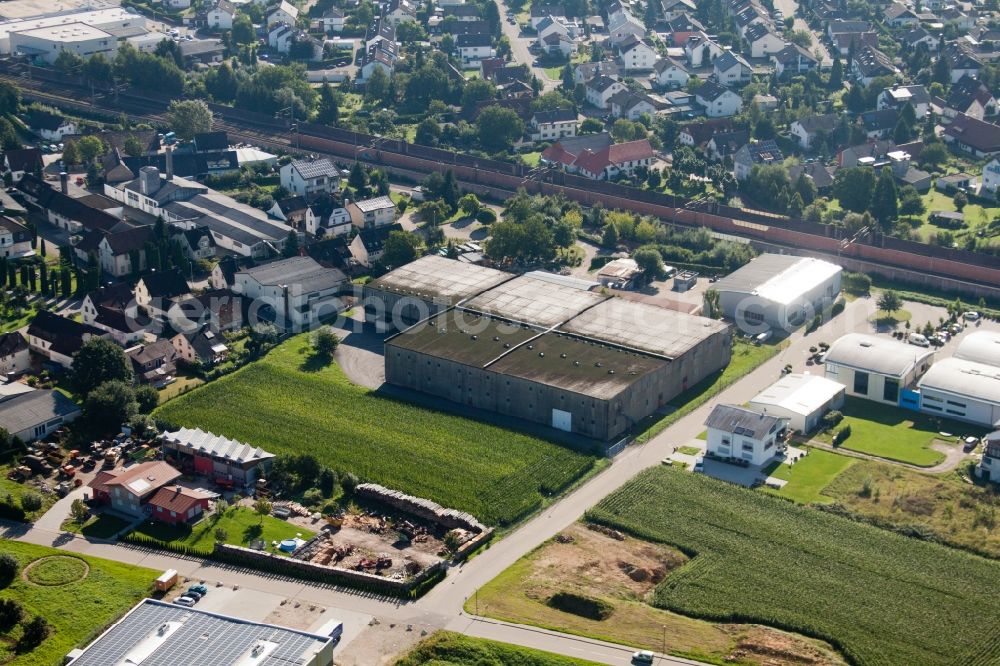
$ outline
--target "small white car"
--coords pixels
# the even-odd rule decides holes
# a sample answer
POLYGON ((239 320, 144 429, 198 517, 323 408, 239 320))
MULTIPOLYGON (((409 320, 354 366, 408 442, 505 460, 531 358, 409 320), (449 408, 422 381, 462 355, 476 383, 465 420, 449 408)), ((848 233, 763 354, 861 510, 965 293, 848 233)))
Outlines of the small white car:
POLYGON ((191 597, 185 595, 178 598, 174 600, 174 604, 186 607, 191 607, 195 605, 196 601, 191 597))
POLYGON ((973 311, 968 311, 963 314, 963 318, 968 321, 974 322, 980 320, 980 313, 973 311))

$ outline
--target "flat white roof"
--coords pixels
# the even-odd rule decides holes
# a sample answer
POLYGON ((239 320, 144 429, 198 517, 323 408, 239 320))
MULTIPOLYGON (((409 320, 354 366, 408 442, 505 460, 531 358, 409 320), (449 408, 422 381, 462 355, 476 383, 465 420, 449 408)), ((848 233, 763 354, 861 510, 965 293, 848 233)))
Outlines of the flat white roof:
POLYGON ((825 357, 825 362, 888 376, 901 377, 925 359, 934 355, 934 351, 929 348, 924 348, 895 340, 886 336, 879 336, 857 333, 851 333, 841 337, 832 344, 825 357))
POLYGON ((0 22, 0 39, 8 37, 9 33, 27 31, 42 28, 78 23, 82 23, 93 27, 102 28, 113 25, 122 25, 125 21, 144 28, 146 19, 142 15, 128 9, 119 7, 106 7, 99 9, 70 12, 25 19, 13 19, 0 22))
POLYGON ((976 400, 1000 405, 1000 368, 994 366, 956 358, 949 358, 935 363, 917 384, 921 390, 929 389, 936 390, 976 400))
POLYGON ((42 27, 31 29, 14 31, 14 34, 64 43, 83 41, 105 38, 114 39, 111 35, 103 30, 86 24, 77 22, 73 23, 42 27))
POLYGON ((757 257, 747 264, 719 281, 715 287, 718 291, 751 294, 779 304, 791 304, 802 296, 835 276, 843 270, 840 266, 816 258, 766 253, 757 257))
POLYGON ((1000 332, 982 330, 971 333, 960 342, 952 355, 957 358, 1000 367, 1000 332))
POLYGON ((832 398, 845 391, 844 385, 824 377, 808 374, 789 374, 779 380, 753 398, 749 403, 754 407, 778 407, 800 415, 807 416, 824 407, 832 398))

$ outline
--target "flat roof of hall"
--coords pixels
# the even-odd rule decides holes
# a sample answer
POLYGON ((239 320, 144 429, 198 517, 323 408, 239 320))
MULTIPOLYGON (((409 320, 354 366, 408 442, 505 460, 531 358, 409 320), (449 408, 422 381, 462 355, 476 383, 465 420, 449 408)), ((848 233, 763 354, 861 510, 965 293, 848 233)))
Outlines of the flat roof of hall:
POLYGON ((388 273, 366 285, 366 289, 377 290, 439 302, 454 304, 477 295, 508 280, 515 278, 513 274, 486 267, 469 264, 437 255, 427 255, 388 273))
POLYGON ((463 304, 466 308, 514 321, 530 323, 548 328, 568 320, 610 297, 564 284, 527 275, 523 275, 498 285, 463 304))

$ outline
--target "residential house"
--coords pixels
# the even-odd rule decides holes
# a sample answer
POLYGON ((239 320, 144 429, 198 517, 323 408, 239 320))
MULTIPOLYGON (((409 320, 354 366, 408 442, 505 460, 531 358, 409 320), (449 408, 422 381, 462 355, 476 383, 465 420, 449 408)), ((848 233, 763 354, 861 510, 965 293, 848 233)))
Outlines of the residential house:
POLYGON ((723 48, 704 33, 700 33, 689 37, 684 47, 685 56, 689 64, 693 68, 699 68, 709 65, 718 57, 722 54, 723 48))
POLYGON ((906 86, 894 86, 883 90, 877 100, 877 110, 893 109, 900 112, 908 104, 912 105, 917 120, 923 119, 930 110, 931 102, 930 96, 926 88, 922 85, 910 85, 906 86))
POLYGON ((33 255, 34 251, 31 246, 32 235, 26 226, 5 215, 0 215, 0 257, 17 259, 33 255))
POLYGON ((340 188, 340 175, 339 170, 332 160, 325 158, 293 160, 280 168, 280 185, 290 193, 304 197, 308 200, 322 194, 332 194, 338 192, 340 188))
POLYGON ((998 108, 997 101, 988 88, 979 80, 969 77, 963 77, 951 87, 942 110, 943 117, 953 118, 960 113, 983 121, 986 116, 992 116, 996 114, 998 108))
POLYGON ((222 257, 213 269, 209 277, 209 286, 214 290, 227 290, 232 288, 235 283, 235 275, 239 270, 257 265, 252 259, 227 255, 222 257))
POLYGON ((732 116, 738 114, 742 109, 742 97, 730 89, 710 81, 698 87, 695 91, 695 100, 705 111, 705 115, 711 118, 732 116))
POLYGON ((576 111, 569 109, 557 109, 546 111, 536 111, 532 114, 530 122, 530 135, 533 141, 553 141, 568 137, 576 136, 578 125, 578 117, 576 111))
POLYGON ((766 10, 763 9, 750 2, 745 1, 739 3, 734 9, 732 13, 739 33, 742 37, 746 37, 751 28, 755 26, 766 24, 766 10))
POLYGON ((565 10, 562 3, 552 2, 535 2, 530 6, 529 13, 529 23, 532 28, 537 30, 538 24, 546 18, 550 17, 557 18, 561 17, 565 19, 565 10))
POLYGON ((609 39, 612 45, 617 45, 628 39, 643 39, 647 33, 643 22, 627 11, 623 11, 613 14, 609 14, 608 27, 608 31, 609 39))
POLYGON ((547 17, 539 22, 536 28, 537 38, 537 43, 540 45, 545 38, 553 35, 560 35, 566 37, 571 37, 569 29, 564 19, 557 19, 553 17, 547 17))
POLYGON ((624 90, 611 97, 611 116, 618 118, 625 118, 629 120, 636 121, 645 114, 654 115, 661 109, 666 107, 665 103, 658 101, 647 95, 634 93, 629 90, 624 90))
POLYGON ((727 86, 740 86, 750 82, 753 72, 749 62, 740 55, 732 51, 726 51, 715 60, 713 66, 714 77, 718 83, 727 86))
POLYGON ((964 77, 977 78, 983 64, 982 59, 973 50, 971 46, 962 41, 954 41, 946 45, 940 56, 948 60, 951 70, 951 83, 954 84, 964 77))
POLYGON ((132 288, 126 283, 122 282, 100 288, 85 295, 81 307, 81 311, 83 323, 104 332, 108 337, 124 347, 129 346, 144 339, 151 322, 148 318, 139 314, 132 288))
POLYGON ((792 76, 811 71, 819 66, 819 61, 806 49, 795 44, 789 44, 781 50, 771 55, 771 61, 775 67, 775 73, 779 78, 787 73, 792 76))
POLYGON ((727 117, 698 120, 683 125, 678 132, 678 142, 682 145, 697 148, 704 146, 711 139, 714 134, 732 131, 734 127, 731 119, 727 117))
POLYGON ((619 92, 626 89, 624 84, 617 80, 605 75, 598 75, 587 83, 585 89, 585 94, 587 102, 598 109, 608 110, 610 106, 610 99, 619 92))
POLYGON ((227 360, 229 353, 229 349, 222 337, 213 332, 210 326, 204 326, 194 331, 177 333, 170 340, 175 352, 177 361, 192 366, 210 367, 227 360))
POLYGON ((833 36, 831 41, 841 57, 849 56, 852 50, 856 52, 864 48, 868 47, 877 49, 879 45, 878 38, 878 33, 871 31, 859 32, 838 33, 833 36))
POLYGON ((654 65, 654 71, 650 76, 651 81, 657 86, 663 88, 675 89, 682 88, 686 86, 691 76, 684 64, 677 60, 670 58, 664 58, 657 61, 654 65))
POLYGON ((395 204, 387 195, 359 201, 350 202, 346 207, 354 225, 359 228, 373 228, 391 225, 395 220, 397 210, 395 204))
POLYGON ((20 393, 0 400, 0 427, 12 436, 23 442, 31 442, 39 439, 43 439, 60 428, 64 424, 72 422, 82 414, 79 406, 58 390, 40 389, 20 393))
POLYGON ((942 138, 959 150, 973 155, 979 158, 992 157, 1000 153, 1000 126, 959 113, 945 129, 942 138))
POLYGON ((179 269, 173 268, 147 274, 140 278, 135 288, 135 297, 136 305, 150 317, 162 319, 178 298, 190 294, 191 289, 179 269))
POLYGON ((651 166, 655 158, 655 154, 647 139, 642 140, 613 144, 596 153, 586 150, 577 157, 573 164, 573 169, 581 175, 585 177, 597 180, 609 180, 621 175, 631 176, 637 168, 651 166))
MULTIPOLYGON (((391 233, 395 231, 403 231, 402 227, 398 222, 387 226, 372 228, 362 228, 349 244, 351 259, 354 265, 369 268, 384 256, 385 243, 391 233)), ((340 238, 330 240, 340 242, 340 238)))
POLYGON ((181 428, 176 431, 162 433, 161 438, 161 448, 165 456, 183 469, 211 479, 224 485, 241 489, 255 487, 257 479, 267 476, 270 471, 275 455, 259 448, 197 429, 181 428))
POLYGON ((582 135, 564 139, 553 143, 543 151, 540 157, 540 163, 557 165, 568 171, 572 171, 572 166, 579 155, 586 151, 599 152, 613 143, 611 135, 605 132, 594 134, 582 135))
POLYGON ((911 49, 915 50, 921 45, 925 46, 931 54, 940 48, 940 41, 939 37, 922 27, 916 27, 901 36, 900 41, 911 49))
POLYGON ((155 230, 151 224, 108 233, 104 234, 98 246, 98 255, 101 266, 103 272, 119 278, 143 271, 147 268, 145 249, 147 243, 152 242, 155 230))
POLYGON ((754 466, 763 466, 779 455, 781 439, 788 423, 782 418, 735 405, 717 404, 710 413, 704 424, 707 428, 707 453, 711 456, 727 459, 736 459, 743 460, 754 466))
POLYGON ((331 7, 322 14, 319 18, 314 20, 313 24, 315 28, 324 33, 339 33, 344 30, 345 22, 345 15, 344 10, 336 7, 331 7))
POLYGON ((692 36, 705 31, 705 26, 689 13, 683 13, 668 21, 665 32, 669 37, 669 42, 673 47, 682 48, 686 45, 687 40, 692 36))
POLYGON ((817 161, 795 165, 789 167, 788 172, 790 182, 795 183, 802 173, 813 182, 819 192, 826 192, 833 184, 834 180, 831 168, 817 161))
POLYGON ((797 141, 802 150, 810 150, 817 135, 828 136, 835 132, 841 118, 836 114, 824 114, 804 117, 792 122, 790 129, 790 133, 797 141))
POLYGON ((985 481, 996 483, 1000 482, 1000 430, 986 435, 983 439, 983 443, 984 447, 981 459, 975 469, 975 473, 977 477, 985 481))
POLYGON ((368 48, 363 57, 360 70, 362 81, 367 81, 372 75, 375 69, 381 69, 387 76, 391 77, 393 73, 396 59, 394 52, 381 48, 376 45, 368 48))
MULTIPOLYGON (((482 16, 480 8, 473 4, 463 4, 459 5, 455 5, 444 8, 444 14, 445 18, 453 18, 461 22, 468 22, 480 20, 482 16)), ((566 17, 559 17, 564 20, 566 17)))
POLYGON ((216 244, 210 230, 206 227, 194 227, 187 229, 171 228, 171 240, 178 243, 181 247, 186 257, 191 261, 206 260, 216 255, 216 244))
POLYGON ((831 40, 835 40, 835 36, 839 34, 862 33, 872 32, 872 25, 866 21, 862 20, 831 20, 827 25, 826 31, 828 36, 831 40))
POLYGON ((383 14, 386 19, 396 26, 405 21, 417 22, 417 10, 416 5, 408 0, 389 0, 384 9, 383 14))
POLYGON ((147 344, 140 344, 125 350, 126 356, 132 364, 136 382, 148 384, 158 388, 162 388, 175 381, 176 365, 175 361, 176 353, 170 341, 161 339, 147 344))
POLYGON ((299 30, 293 26, 286 23, 279 23, 269 27, 267 35, 267 43, 269 47, 275 50, 279 53, 288 54, 296 40, 299 30))
POLYGON ((881 139, 890 138, 899 122, 899 111, 893 108, 883 110, 864 112, 858 117, 857 122, 863 129, 866 135, 870 139, 881 139))
POLYGON ((742 181, 748 178, 753 167, 757 165, 765 165, 780 164, 783 159, 781 152, 774 140, 760 140, 745 145, 737 151, 733 158, 735 179, 742 181))
POLYGON ((84 343, 94 337, 108 337, 105 332, 99 329, 47 311, 39 311, 32 320, 28 328, 28 341, 30 350, 67 369, 72 367, 73 357, 84 343))
POLYGON ((280 328, 304 331, 324 319, 339 314, 344 305, 339 295, 349 278, 339 269, 325 268, 308 256, 298 256, 239 271, 235 276, 234 291, 252 300, 256 299, 268 305, 273 311, 276 325, 280 328))
POLYGON ((966 31, 971 29, 975 23, 974 18, 957 7, 951 6, 941 9, 938 13, 938 17, 944 24, 952 24, 960 30, 966 31))
POLYGON ((574 85, 580 85, 587 84, 592 80, 601 76, 605 76, 612 79, 618 79, 621 75, 621 69, 617 63, 606 59, 606 61, 581 63, 574 68, 574 85))
POLYGON ((353 228, 353 223, 350 212, 345 207, 333 208, 329 213, 314 218, 316 224, 310 225, 307 221, 306 231, 311 234, 318 237, 332 237, 349 235, 353 228))
POLYGON ((459 35, 455 41, 456 46, 463 65, 473 67, 478 67, 479 61, 485 58, 491 58, 495 56, 495 52, 492 46, 492 37, 488 34, 469 34, 467 35, 459 35))
POLYGON ((211 65, 220 63, 224 60, 227 49, 226 44, 222 39, 198 39, 186 40, 179 42, 179 49, 186 68, 193 68, 199 65, 211 65))
POLYGON ((151 461, 134 465, 130 467, 99 471, 87 485, 93 490, 94 501, 110 505, 111 509, 135 518, 144 518, 149 514, 145 504, 163 487, 177 480, 182 473, 164 461, 151 461))
POLYGON ((25 115, 29 129, 44 140, 55 142, 62 142, 66 136, 77 133, 77 127, 74 121, 66 118, 60 114, 39 110, 34 110, 25 115))
POLYGON ((296 23, 299 15, 299 11, 297 7, 286 0, 280 0, 276 7, 267 13, 266 18, 266 26, 269 27, 283 23, 294 26, 296 23))
POLYGON ((917 26, 919 22, 917 15, 914 11, 905 5, 899 2, 893 2, 883 13, 885 23, 894 28, 905 28, 917 26))
POLYGON ((366 33, 364 45, 366 50, 370 50, 374 46, 381 46, 395 53, 397 45, 396 34, 396 27, 389 21, 384 21, 380 17, 376 17, 369 26, 366 33))
POLYGON ((291 227, 298 230, 306 230, 310 227, 318 226, 320 217, 308 202, 304 196, 293 195, 276 202, 267 212, 273 217, 286 223, 291 227))
MULTIPOLYGON (((982 176, 982 188, 983 192, 996 196, 998 188, 1000 185, 1000 160, 994 158, 983 167, 982 176)), ((937 180, 940 182, 940 178, 937 180)))
POLYGON ((855 55, 850 67, 855 80, 866 86, 870 84, 875 78, 887 76, 893 77, 898 75, 899 71, 888 56, 876 48, 870 47, 863 47, 855 55))
MULTIPOLYGON (((940 176, 935 179, 935 189, 950 196, 959 190, 967 192, 974 192, 979 190, 979 180, 975 175, 964 172, 959 172, 940 176)), ((993 181, 993 189, 995 190, 997 184, 1000 184, 1000 161, 994 167, 991 177, 993 181)), ((989 162, 984 169, 983 173, 984 181, 984 191, 990 191, 985 188, 986 173, 986 169, 993 162, 989 162)))
POLYGON ((750 138, 750 134, 748 130, 744 129, 735 129, 728 131, 724 131, 716 133, 709 140, 706 146, 705 151, 709 159, 717 162, 722 161, 727 157, 731 157, 741 148, 749 142, 750 138))
POLYGON ((216 0, 216 2, 198 14, 196 18, 196 24, 214 31, 227 31, 232 29, 236 11, 234 5, 228 0, 216 0))
POLYGON ((568 59, 576 54, 576 43, 570 38, 565 35, 557 33, 552 33, 540 39, 540 44, 544 51, 550 55, 568 59))
POLYGON ((679 19, 697 11, 696 3, 692 0, 660 0, 660 7, 664 20, 673 23, 679 19))
POLYGON ((652 70, 658 58, 658 52, 645 41, 634 37, 631 37, 620 42, 618 46, 618 55, 626 72, 643 71, 652 70))
POLYGON ((25 174, 40 174, 44 166, 42 150, 36 148, 25 148, 21 149, 11 149, 4 152, 4 170, 11 175, 11 179, 14 184, 17 184, 25 174))
POLYGON ((217 333, 241 328, 251 313, 253 304, 225 289, 218 290, 214 289, 191 295, 184 295, 171 300, 166 313, 166 320, 173 331, 185 333, 193 333, 207 326, 210 331, 217 333))
POLYGON ((31 365, 28 342, 20 332, 14 331, 0 335, 0 374, 6 377, 23 373, 30 369, 31 365))
POLYGON ((191 489, 178 485, 161 487, 148 501, 147 505, 150 510, 150 518, 156 521, 172 525, 188 524, 196 522, 209 510, 210 502, 216 495, 201 490, 191 489))
POLYGON ((778 53, 785 49, 787 43, 770 28, 770 26, 764 23, 756 23, 748 27, 745 37, 750 46, 750 57, 755 59, 760 58, 766 58, 771 55, 778 53))

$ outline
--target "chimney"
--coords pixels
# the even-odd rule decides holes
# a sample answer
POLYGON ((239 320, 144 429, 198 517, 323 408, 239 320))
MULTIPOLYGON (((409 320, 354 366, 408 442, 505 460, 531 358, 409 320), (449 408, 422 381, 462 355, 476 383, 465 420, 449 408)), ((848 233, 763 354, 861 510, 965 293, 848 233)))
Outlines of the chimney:
POLYGON ((165 178, 167 181, 171 181, 173 177, 173 166, 172 147, 167 145, 166 150, 165 161, 166 171, 165 178))
POLYGON ((69 177, 67 171, 63 171, 59 173, 60 179, 60 189, 63 194, 68 194, 69 177))

